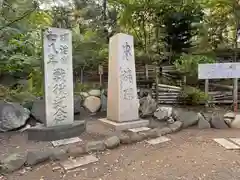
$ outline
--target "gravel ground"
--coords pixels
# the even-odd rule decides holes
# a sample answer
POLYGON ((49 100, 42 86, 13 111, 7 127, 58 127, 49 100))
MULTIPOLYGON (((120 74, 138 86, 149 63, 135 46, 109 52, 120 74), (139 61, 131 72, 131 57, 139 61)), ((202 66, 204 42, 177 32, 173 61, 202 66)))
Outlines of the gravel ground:
MULTIPOLYGON (((103 152, 95 155, 100 159, 99 162, 85 166, 70 172, 65 172, 61 169, 58 169, 59 165, 56 163, 51 163, 40 165, 29 171, 21 170, 5 177, 9 180, 57 180, 61 179, 68 180, 133 180, 206 180, 236 180, 240 179, 240 166, 239 151, 227 150, 215 143, 211 138, 232 137, 240 137, 240 131, 231 129, 227 130, 216 130, 212 129, 206 130, 200 130, 192 128, 184 130, 178 133, 166 136, 171 139, 171 141, 156 145, 149 145, 145 142, 126 146, 122 146, 116 149, 103 152)), ((1 144, 0 149, 3 155, 12 152, 21 151, 27 149, 50 148, 50 143, 36 143, 26 141, 25 135, 9 135, 7 139, 1 136, 0 142, 1 144)), ((90 135, 87 133, 80 138, 87 139, 95 139, 96 134, 90 135)))

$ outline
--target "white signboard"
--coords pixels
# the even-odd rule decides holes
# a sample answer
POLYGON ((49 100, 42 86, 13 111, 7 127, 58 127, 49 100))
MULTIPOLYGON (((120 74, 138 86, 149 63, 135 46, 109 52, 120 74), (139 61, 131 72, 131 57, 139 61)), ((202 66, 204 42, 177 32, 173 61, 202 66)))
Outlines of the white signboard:
POLYGON ((44 63, 45 85, 45 99, 46 123, 47 127, 51 126, 64 125, 73 123, 74 118, 73 115, 73 81, 72 58, 72 34, 70 30, 64 29, 53 28, 49 28, 43 32, 44 44, 44 63))
POLYGON ((240 78, 240 63, 216 63, 214 64, 199 64, 198 69, 198 78, 201 79, 223 79, 236 78, 240 78))

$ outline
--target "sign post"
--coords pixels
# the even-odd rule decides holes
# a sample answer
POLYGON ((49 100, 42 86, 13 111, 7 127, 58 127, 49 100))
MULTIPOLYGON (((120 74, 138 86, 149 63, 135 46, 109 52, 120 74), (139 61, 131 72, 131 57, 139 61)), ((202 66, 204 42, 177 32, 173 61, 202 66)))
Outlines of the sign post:
MULTIPOLYGON (((215 63, 213 64, 199 64, 198 69, 198 78, 201 79, 209 80, 210 79, 233 79, 234 84, 233 95, 233 99, 234 111, 237 112, 238 106, 238 79, 240 76, 240 63, 215 63)), ((205 81, 205 93, 209 92, 208 91, 208 81, 205 81)))

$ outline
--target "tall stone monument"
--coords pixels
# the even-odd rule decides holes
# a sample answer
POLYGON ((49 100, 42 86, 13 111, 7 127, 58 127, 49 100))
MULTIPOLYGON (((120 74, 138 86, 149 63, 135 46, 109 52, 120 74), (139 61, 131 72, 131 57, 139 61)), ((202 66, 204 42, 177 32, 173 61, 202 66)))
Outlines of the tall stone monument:
POLYGON ((120 33, 110 38, 109 51, 109 62, 108 85, 108 94, 107 119, 100 119, 103 123, 113 126, 117 130, 121 130, 140 127, 148 125, 149 121, 139 119, 138 104, 137 89, 136 80, 134 48, 133 37, 129 35, 120 33))
POLYGON ((72 35, 71 31, 66 29, 52 28, 47 28, 43 33, 44 64, 45 106, 45 114, 46 122, 45 127, 39 127, 31 128, 29 132, 37 139, 46 140, 56 140, 61 139, 68 138, 80 135, 83 131, 85 127, 85 123, 81 121, 74 122, 74 104, 73 81, 72 54, 72 35), (41 131, 42 132, 46 133, 41 135, 41 131), (42 137, 35 137, 40 136, 42 137))

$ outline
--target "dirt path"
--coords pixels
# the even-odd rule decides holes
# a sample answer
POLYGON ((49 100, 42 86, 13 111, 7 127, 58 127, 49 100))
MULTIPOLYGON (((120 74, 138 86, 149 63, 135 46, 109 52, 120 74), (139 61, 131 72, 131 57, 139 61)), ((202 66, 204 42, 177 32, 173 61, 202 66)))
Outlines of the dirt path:
POLYGON ((53 171, 54 167, 58 167, 58 164, 49 164, 41 165, 28 172, 24 173, 20 171, 10 175, 6 178, 9 180, 55 180, 63 179, 68 180, 133 180, 204 180, 235 180, 240 179, 240 164, 239 151, 227 150, 212 141, 212 138, 221 137, 240 137, 240 131, 236 130, 223 130, 219 131, 211 129, 209 130, 200 131, 196 129, 187 129, 175 134, 169 135, 170 141, 162 144, 151 146, 144 142, 139 143, 134 145, 124 146, 114 150, 105 152, 97 155, 100 159, 98 163, 89 165, 86 166, 71 172, 65 173, 60 169, 53 171))

